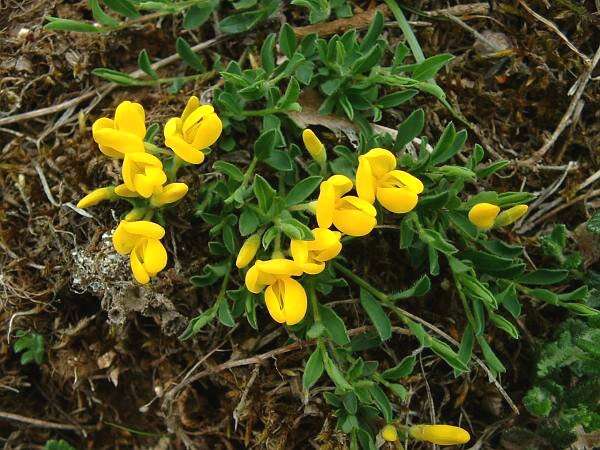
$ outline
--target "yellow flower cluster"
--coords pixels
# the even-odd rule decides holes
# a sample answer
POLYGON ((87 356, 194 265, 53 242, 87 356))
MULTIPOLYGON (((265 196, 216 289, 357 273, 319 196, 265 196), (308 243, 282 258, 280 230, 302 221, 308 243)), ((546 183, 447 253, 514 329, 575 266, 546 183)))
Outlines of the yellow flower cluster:
MULTIPOLYGON (((144 206, 138 206, 131 210, 118 225, 113 235, 113 245, 118 253, 129 256, 134 278, 143 285, 167 265, 167 252, 160 241, 166 232, 162 226, 151 221, 155 209, 178 201, 188 193, 188 187, 185 183, 171 182, 160 159, 152 153, 157 147, 144 141, 146 135, 145 112, 141 104, 123 100, 116 108, 114 118, 103 117, 95 121, 92 127, 93 138, 102 153, 111 158, 124 160, 121 169, 123 184, 96 189, 80 200, 76 207, 85 208, 93 206, 104 200, 114 200, 120 198, 145 200, 144 206)), ((211 105, 201 105, 197 97, 191 96, 181 116, 169 119, 164 128, 165 145, 173 151, 170 165, 177 167, 183 163, 200 164, 204 159, 204 150, 216 142, 222 132, 222 123, 211 105)))
MULTIPOLYGON (((360 157, 356 178, 356 190, 358 195, 347 195, 355 186, 352 180, 343 175, 336 174, 321 183, 315 210, 318 227, 312 230, 313 240, 291 240, 289 251, 291 259, 278 255, 267 261, 257 260, 246 274, 245 283, 249 292, 260 293, 266 288, 264 295, 268 312, 276 322, 291 325, 298 323, 304 318, 307 308, 307 295, 301 284, 293 278, 305 274, 314 275, 324 271, 326 262, 338 256, 342 248, 341 235, 364 236, 370 233, 377 224, 377 211, 374 205, 376 199, 385 209, 401 214, 411 211, 417 204, 419 195, 424 189, 422 182, 407 172, 396 170, 397 161, 392 152, 376 147, 360 157), (339 231, 331 230, 332 225, 339 231)), ((323 167, 327 160, 325 147, 311 130, 305 129, 302 135, 305 146, 312 157, 323 167)), ((244 268, 253 260, 260 246, 260 234, 248 238, 240 250, 236 262, 237 268, 244 268)))

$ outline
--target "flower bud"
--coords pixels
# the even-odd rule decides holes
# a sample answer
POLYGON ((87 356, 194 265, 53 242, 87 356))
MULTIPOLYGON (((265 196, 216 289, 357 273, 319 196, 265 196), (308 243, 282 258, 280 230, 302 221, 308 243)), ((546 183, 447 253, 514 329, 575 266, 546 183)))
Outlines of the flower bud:
POLYGON ((527 213, 529 206, 521 204, 512 207, 500 213, 495 220, 494 225, 496 227, 500 227, 509 225, 515 222, 527 213))
POLYGON ((243 244, 239 252, 236 260, 236 264, 237 268, 243 268, 247 266, 254 258, 259 248, 261 239, 260 234, 256 233, 249 237, 243 244))
POLYGON ((84 197, 77 203, 77 207, 83 209, 96 205, 105 200, 112 199, 114 196, 114 187, 105 187, 103 188, 96 189, 84 197))
POLYGON ((439 445, 457 445, 466 443, 470 440, 470 436, 468 432, 462 428, 448 425, 416 425, 409 428, 409 435, 415 439, 428 442, 439 445))
POLYGON ((313 131, 307 128, 303 131, 302 136, 304 144, 307 150, 316 162, 317 161, 320 165, 324 165, 327 159, 325 148, 321 141, 318 138, 313 131))
POLYGON ((156 207, 159 207, 169 203, 173 203, 178 201, 186 195, 188 191, 188 186, 184 183, 171 183, 158 190, 158 192, 155 192, 151 198, 151 204, 156 207))
POLYGON ((392 425, 388 424, 383 427, 381 431, 381 435, 384 440, 388 442, 394 442, 398 440, 398 434, 396 428, 392 425))
POLYGON ((498 206, 488 203, 476 203, 470 210, 468 214, 469 219, 478 229, 483 230, 487 230, 494 226, 494 222, 500 211, 500 209, 498 206))

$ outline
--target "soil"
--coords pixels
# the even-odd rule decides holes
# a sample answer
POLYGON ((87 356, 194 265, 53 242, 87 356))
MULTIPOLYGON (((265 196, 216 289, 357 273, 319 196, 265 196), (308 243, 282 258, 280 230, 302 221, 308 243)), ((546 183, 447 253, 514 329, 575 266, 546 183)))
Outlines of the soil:
MULTIPOLYGON (((303 398, 300 382, 307 346, 278 352, 293 341, 261 311, 258 333, 244 322, 231 329, 213 323, 194 339, 183 343, 177 339, 188 319, 209 306, 217 293, 213 288, 194 289, 187 280, 209 262, 204 225, 193 218, 194 200, 191 195, 170 214, 167 238, 170 265, 149 289, 134 285, 125 260, 112 252, 107 238, 121 210, 116 204, 98 206, 86 218, 72 208, 84 191, 118 181, 118 166, 99 153, 91 138, 91 124, 127 98, 144 104, 150 122, 161 121, 175 112, 189 93, 210 95, 208 88, 187 84, 179 95, 157 88, 114 89, 98 101, 92 97, 69 109, 0 126, 0 440, 6 449, 42 448, 47 439, 65 439, 78 449, 263 448, 275 449, 344 448, 344 437, 335 430, 335 419, 316 391, 310 399, 303 398), (46 338, 45 363, 22 366, 12 348, 17 330, 35 330, 46 338), (276 356, 259 358, 232 369, 222 363, 274 351, 276 356), (206 374, 197 380, 176 389, 191 372, 206 374), (19 414, 20 420, 5 420, 3 413, 19 414)), ((437 81, 471 125, 469 146, 479 141, 499 158, 511 159, 511 169, 491 179, 492 189, 542 191, 563 175, 570 160, 577 163, 550 199, 563 198, 569 206, 550 214, 525 233, 509 232, 508 239, 526 244, 534 263, 542 260, 535 246, 538 237, 560 222, 575 230, 599 204, 599 196, 577 197, 600 187, 597 181, 579 192, 577 186, 600 169, 600 88, 596 77, 589 82, 567 127, 539 162, 529 160, 553 134, 572 100, 571 90, 587 63, 555 31, 524 8, 523 3, 557 26, 575 49, 592 59, 600 43, 600 17, 593 1, 520 1, 492 2, 488 13, 458 17, 504 52, 494 54, 470 31, 441 15, 414 15, 416 34, 427 55, 449 51, 457 57, 437 81)), ((92 20, 85 0, 3 0, 0 4, 0 118, 51 107, 107 84, 90 73, 97 66, 133 72, 138 52, 145 47, 156 60, 175 53, 175 40, 181 33, 193 45, 216 36, 211 22, 196 32, 181 32, 180 18, 165 18, 103 36, 43 30, 46 15, 92 20)), ((522 449, 526 438, 516 439, 511 427, 534 429, 537 422, 522 408, 521 399, 532 380, 532 356, 537 342, 549 335, 565 315, 559 310, 525 305, 521 340, 514 341, 496 332, 489 339, 509 370, 500 382, 522 413, 515 415, 482 371, 475 369, 466 377, 455 379, 450 368, 430 353, 424 353, 409 381, 410 401, 399 412, 422 420, 461 423, 479 440, 482 449, 522 449)), ((407 288, 414 278, 408 269, 408 255, 398 253, 395 238, 383 232, 378 239, 347 249, 364 275, 386 291, 407 288)), ((431 295, 402 306, 459 338, 463 323, 457 301, 445 289, 442 276, 431 295)), ((296 27, 308 24, 303 9, 287 5, 285 10, 240 39, 224 39, 203 53, 206 59, 239 57, 245 48, 255 53, 263 37, 286 20, 296 27)), ((399 334, 380 352, 367 355, 380 361, 400 359, 419 347, 415 339, 399 334)), ((441 104, 421 96, 428 120, 426 135, 436 138, 452 116, 441 104)), ((408 3, 420 11, 438 11, 457 3, 433 0, 408 3)), ((349 327, 363 326, 352 304, 340 307, 349 327)), ((385 30, 392 43, 403 37, 392 22, 385 30)), ((599 256, 588 240, 582 244, 593 265, 599 256)), ((348 299, 352 294, 343 288, 332 295, 331 301, 348 299)), ((370 2, 352 1, 356 13, 368 8, 370 2)), ((398 122, 410 112, 411 105, 396 111, 398 122)), ((185 67, 177 63, 164 70, 183 73, 185 67)), ((184 175, 192 185, 200 180, 196 172, 184 175)), ((211 161, 197 173, 210 169, 211 161)))

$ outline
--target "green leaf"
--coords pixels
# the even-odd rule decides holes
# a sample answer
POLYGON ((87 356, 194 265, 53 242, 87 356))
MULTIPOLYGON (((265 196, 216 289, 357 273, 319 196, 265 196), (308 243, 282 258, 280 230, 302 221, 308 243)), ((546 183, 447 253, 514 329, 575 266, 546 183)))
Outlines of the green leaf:
POLYGON ((378 99, 376 103, 379 107, 383 109, 396 107, 408 101, 414 97, 419 91, 412 89, 407 89, 409 90, 400 91, 392 93, 378 99))
POLYGON ((399 364, 392 368, 385 370, 382 374, 383 378, 388 381, 396 381, 402 378, 409 376, 413 371, 416 361, 416 357, 411 355, 404 358, 399 364))
POLYGON ((244 175, 242 171, 235 165, 225 161, 219 160, 213 164, 213 169, 219 172, 227 175, 233 180, 238 182, 242 182, 244 175))
POLYGON ((219 27, 222 32, 228 34, 234 34, 248 31, 261 21, 267 17, 268 13, 262 10, 256 11, 249 11, 228 16, 219 22, 219 27))
POLYGON ((367 313, 367 314, 374 325, 382 341, 384 341, 390 338, 392 334, 392 326, 389 318, 376 298, 365 289, 361 289, 360 294, 360 303, 367 313))
POLYGON ((128 86, 134 86, 143 85, 143 82, 134 78, 128 74, 115 70, 104 68, 97 68, 92 70, 92 74, 112 82, 123 85, 128 86))
POLYGON ((343 321, 335 312, 332 308, 323 305, 319 305, 319 314, 322 322, 328 334, 335 343, 342 346, 346 345, 350 343, 345 325, 343 321))
POLYGON ((439 356, 453 368, 457 371, 462 372, 468 372, 468 366, 452 348, 445 343, 437 339, 433 338, 430 346, 431 350, 439 356))
POLYGON ((42 364, 45 356, 45 344, 43 335, 33 332, 27 332, 19 331, 17 334, 18 338, 13 345, 13 349, 15 353, 22 353, 20 361, 22 365, 25 365, 34 362, 38 365, 42 364))
POLYGON ((291 58, 295 51, 297 46, 296 37, 292 27, 288 23, 284 23, 280 30, 279 37, 279 46, 284 55, 291 58))
POLYGON ((383 30, 384 23, 384 19, 383 14, 379 11, 377 11, 362 42, 359 50, 363 53, 371 49, 376 43, 383 30))
POLYGON ((426 59, 420 63, 415 65, 412 73, 412 77, 417 80, 421 81, 425 81, 434 78, 441 68, 443 67, 455 57, 450 54, 439 54, 426 59))
POLYGON ((386 422, 389 423, 393 421, 393 416, 391 404, 387 396, 379 386, 375 384, 368 389, 374 401, 378 408, 382 413, 386 422))
POLYGON ((158 79, 158 75, 153 68, 147 52, 144 48, 138 55, 138 66, 147 74, 153 79, 158 79))
POLYGON ((343 398, 342 403, 343 401, 344 408, 348 413, 354 415, 357 413, 358 405, 358 400, 356 394, 353 392, 348 392, 343 398))
POLYGON ((269 156, 263 161, 268 165, 279 171, 288 172, 293 170, 293 162, 288 152, 280 150, 272 150, 269 156))
POLYGON ((176 50, 179 55, 187 64, 198 72, 204 72, 205 68, 204 64, 199 56, 193 51, 191 47, 188 43, 183 37, 179 37, 176 41, 176 50))
POLYGON ((447 241, 445 237, 438 232, 434 230, 426 228, 423 228, 419 235, 422 241, 431 246, 437 250, 445 254, 450 255, 459 251, 454 245, 447 241))
POLYGON ((261 64, 267 75, 272 73, 275 67, 275 59, 273 50, 275 42, 276 37, 275 33, 270 33, 265 39, 262 44, 260 53, 261 57, 261 64))
POLYGON ((70 445, 67 441, 60 439, 62 440, 50 440, 46 441, 45 446, 44 444, 43 450, 76 450, 75 448, 70 445))
POLYGON ((216 317, 217 313, 218 303, 216 303, 205 311, 190 321, 186 329, 179 337, 180 340, 186 340, 190 338, 199 332, 200 332, 203 327, 209 323, 216 317))
POLYGON ((191 30, 198 28, 206 22, 218 5, 220 1, 211 0, 211 1, 200 3, 202 4, 197 4, 188 9, 184 17, 183 25, 185 29, 191 30))
POLYGON ((350 390, 353 388, 344 377, 342 373, 329 356, 326 349, 322 348, 321 352, 323 360, 324 367, 326 371, 330 378, 338 388, 345 390, 350 390))
POLYGON ((304 179, 299 182, 290 190, 285 199, 285 203, 287 207, 295 205, 300 203, 310 196, 319 186, 322 180, 322 176, 311 176, 304 179))
POLYGON ((534 271, 527 273, 518 278, 518 282, 523 284, 536 285, 550 285, 557 284, 563 281, 567 278, 568 274, 568 270, 552 269, 539 269, 534 271))
POLYGON ((330 1, 328 0, 292 0, 291 4, 305 7, 309 9, 309 20, 311 24, 312 24, 326 20, 331 14, 330 1))
POLYGON ((218 317, 220 322, 227 327, 231 327, 235 326, 235 321, 232 316, 231 311, 229 307, 228 301, 226 299, 222 299, 219 303, 218 312, 218 317))
POLYGON ((495 375, 505 372, 506 370, 504 366, 495 354, 485 339, 481 336, 475 336, 481 349, 485 360, 488 364, 489 367, 495 375))
POLYGON ((140 13, 136 9, 133 3, 128 0, 103 0, 104 4, 112 10, 117 13, 129 18, 136 18, 140 16, 140 13))
POLYGON ((259 217, 257 215, 252 209, 246 208, 242 212, 239 219, 239 228, 241 236, 247 236, 255 232, 258 227, 260 223, 259 217))
POLYGON ((494 324, 495 326, 504 331, 510 336, 514 339, 519 339, 519 333, 516 327, 506 319, 502 316, 494 313, 490 311, 489 314, 490 319, 494 324))
POLYGON ((51 16, 47 16, 48 23, 43 28, 49 30, 64 31, 81 32, 98 33, 102 31, 97 27, 89 23, 75 20, 68 19, 64 19, 51 16))
POLYGON ((263 160, 267 159, 275 148, 277 141, 277 129, 269 129, 262 132, 254 144, 254 154, 259 160, 263 160))
POLYGON ((552 404, 551 395, 545 390, 537 386, 532 387, 523 398, 523 402, 528 411, 534 415, 540 417, 548 417, 552 409, 552 404))
POLYGON ((324 366, 321 348, 317 347, 313 352, 309 358, 306 364, 302 379, 302 384, 303 388, 307 391, 315 384, 322 375, 324 371, 324 366))
POLYGON ((506 167, 511 163, 507 160, 502 160, 493 163, 485 167, 476 170, 476 174, 478 178, 486 178, 490 176, 494 173, 506 167))
POLYGON ((431 283, 429 278, 427 275, 423 275, 420 279, 415 282, 413 286, 406 290, 390 295, 390 300, 394 301, 414 297, 419 297, 424 295, 429 291, 431 287, 431 283))
POLYGON ((286 109, 292 104, 297 102, 300 93, 300 89, 298 81, 292 76, 289 81, 284 95, 277 101, 276 107, 282 109, 286 109))
POLYGON ((99 4, 99 0, 88 0, 88 4, 92 12, 92 14, 97 23, 110 27, 118 26, 120 22, 107 14, 103 11, 99 4))
POLYGON ((419 109, 414 112, 397 127, 397 136, 393 148, 396 152, 404 149, 404 147, 420 134, 424 126, 425 115, 423 109, 419 109))
POLYGON ((589 231, 596 234, 600 234, 600 211, 596 211, 594 215, 589 219, 586 226, 588 230, 589 231))
POLYGON ((272 201, 276 194, 276 192, 264 178, 256 173, 253 184, 253 191, 258 201, 259 207, 264 213, 267 213, 272 203, 272 201))

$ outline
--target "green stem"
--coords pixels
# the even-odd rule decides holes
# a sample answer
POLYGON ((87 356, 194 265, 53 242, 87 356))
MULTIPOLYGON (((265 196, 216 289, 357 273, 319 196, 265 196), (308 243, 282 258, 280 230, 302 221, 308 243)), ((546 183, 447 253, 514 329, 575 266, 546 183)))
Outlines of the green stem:
POLYGON ((425 60, 425 56, 411 27, 398 4, 395 0, 385 0, 385 2, 391 10, 397 21, 418 64, 419 63, 425 60))
POLYGON ((361 287, 368 291, 378 299, 383 302, 387 303, 391 301, 387 295, 374 287, 369 283, 361 277, 357 275, 349 269, 344 266, 335 260, 332 264, 335 268, 353 281, 361 287))
POLYGON ((176 179, 178 170, 185 165, 186 165, 186 162, 182 159, 176 155, 173 156, 173 161, 171 165, 167 171, 167 177, 170 183, 176 179))
POLYGON ((144 147, 147 152, 154 155, 165 155, 170 156, 173 154, 172 153, 150 142, 145 141, 144 143, 144 147))
POLYGON ((314 321, 316 322, 320 322, 321 321, 320 314, 318 306, 318 301, 316 296, 316 292, 314 286, 310 281, 307 285, 308 289, 308 295, 311 305, 313 312, 314 321))
POLYGON ((224 201, 225 204, 229 204, 233 202, 235 197, 235 193, 240 190, 245 190, 249 183, 254 173, 258 160, 256 157, 253 157, 243 176, 242 182, 235 192, 228 197, 224 201))

